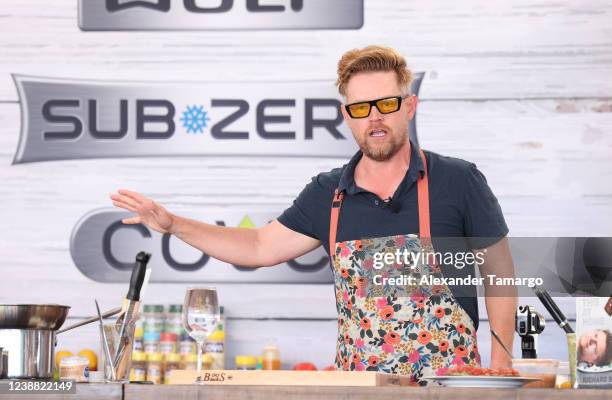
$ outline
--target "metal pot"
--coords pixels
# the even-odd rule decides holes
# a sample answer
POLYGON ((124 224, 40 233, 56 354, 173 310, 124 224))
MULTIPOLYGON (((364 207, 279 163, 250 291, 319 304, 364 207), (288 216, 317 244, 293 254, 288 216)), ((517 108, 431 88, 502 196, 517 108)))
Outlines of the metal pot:
POLYGON ((52 378, 54 366, 54 349, 56 341, 56 332, 63 324, 71 307, 51 304, 49 305, 0 305, 0 345, 8 354, 8 367, 4 373, 8 378, 52 378))

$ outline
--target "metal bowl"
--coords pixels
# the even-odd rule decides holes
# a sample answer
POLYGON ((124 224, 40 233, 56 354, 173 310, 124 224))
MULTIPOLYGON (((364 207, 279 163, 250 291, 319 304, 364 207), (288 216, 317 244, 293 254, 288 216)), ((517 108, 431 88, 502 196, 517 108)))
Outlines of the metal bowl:
POLYGON ((60 328, 66 319, 70 306, 51 304, 44 305, 26 304, 19 305, 0 305, 0 329, 29 329, 56 330, 60 328))

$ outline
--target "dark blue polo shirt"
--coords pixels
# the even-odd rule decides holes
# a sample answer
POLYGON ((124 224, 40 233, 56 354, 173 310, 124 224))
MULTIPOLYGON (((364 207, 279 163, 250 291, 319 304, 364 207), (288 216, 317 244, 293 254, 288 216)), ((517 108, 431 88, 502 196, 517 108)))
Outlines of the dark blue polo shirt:
MULTIPOLYGON (((346 191, 340 212, 337 234, 337 242, 374 237, 379 237, 413 233, 419 234, 417 191, 417 179, 424 169, 417 145, 411 144, 411 155, 409 168, 403 180, 392 197, 393 207, 376 195, 357 186, 354 179, 354 170, 363 153, 359 151, 343 167, 319 174, 303 189, 294 202, 277 220, 288 228, 319 240, 329 255, 329 226, 333 194, 336 188, 346 191)), ((475 164, 456 158, 444 156, 425 150, 429 176, 430 218, 432 241, 436 251, 445 251, 436 244, 436 238, 460 238, 465 249, 486 248, 507 235, 508 231, 499 203, 489 187, 483 174, 477 169, 475 164)), ((450 287, 454 295, 477 325, 478 321, 478 310, 475 292, 464 287, 450 287)), ((463 276, 470 273, 474 276, 473 266, 459 270, 451 267, 442 269, 444 276, 463 276)))

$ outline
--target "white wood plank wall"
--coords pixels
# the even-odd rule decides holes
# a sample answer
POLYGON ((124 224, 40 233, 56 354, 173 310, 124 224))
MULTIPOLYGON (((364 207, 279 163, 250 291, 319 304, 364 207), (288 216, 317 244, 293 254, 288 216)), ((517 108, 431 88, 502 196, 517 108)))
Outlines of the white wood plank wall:
MULTIPOLYGON (((4 0, 0 12, 0 303, 51 302, 73 305, 72 321, 92 314, 94 296, 107 307, 114 306, 124 294, 127 286, 89 282, 74 266, 69 255, 69 235, 76 221, 89 210, 109 205, 106 195, 120 187, 128 187, 152 196, 176 212, 193 216, 214 208, 282 211, 313 175, 343 163, 340 159, 172 158, 65 161, 11 166, 19 135, 20 111, 11 73, 72 78, 147 80, 333 80, 337 59, 347 49, 373 43, 390 45, 404 53, 414 70, 428 72, 422 87, 418 118, 419 139, 425 148, 476 162, 499 198, 513 236, 612 236, 612 3, 608 1, 509 0, 489 1, 480 0, 423 2, 382 0, 365 0, 365 24, 361 30, 337 31, 170 32, 80 32, 77 26, 77 0, 4 0)), ((219 285, 220 296, 228 311, 228 354, 258 353, 269 338, 277 338, 286 366, 308 359, 323 367, 333 360, 335 337, 335 310, 330 285, 219 285)), ((551 322, 541 343, 542 356, 565 358, 564 337, 551 322)), ((59 348, 97 347, 96 329, 90 328, 60 336, 59 348)), ((150 286, 147 299, 163 303, 181 302, 184 285, 157 285, 150 286)), ((482 307, 480 347, 486 359, 490 340, 486 315, 482 307)), ((573 301, 561 302, 568 315, 574 318, 573 301)))

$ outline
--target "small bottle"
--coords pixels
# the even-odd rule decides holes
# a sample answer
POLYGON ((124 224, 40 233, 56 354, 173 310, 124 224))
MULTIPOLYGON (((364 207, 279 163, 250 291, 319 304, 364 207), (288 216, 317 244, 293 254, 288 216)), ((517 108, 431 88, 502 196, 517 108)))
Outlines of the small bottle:
POLYGON ((171 353, 166 356, 165 360, 164 369, 164 383, 166 384, 170 383, 170 375, 171 371, 176 370, 181 368, 181 355, 177 353, 171 353))
POLYGON ((224 350, 225 344, 225 333, 221 330, 216 330, 207 338, 205 346, 205 354, 211 357, 212 361, 211 369, 216 370, 221 370, 225 369, 225 354, 224 350))
POLYGON ((178 304, 174 304, 169 306, 168 312, 166 315, 166 317, 163 331, 176 334, 178 338, 184 329, 182 323, 182 305, 178 304))
POLYGON ((280 353, 277 347, 271 344, 265 346, 262 355, 262 370, 281 370, 281 364, 280 353))
POLYGON ((147 358, 145 353, 141 351, 133 351, 132 356, 132 360, 130 372, 130 381, 145 381, 146 379, 147 358))
POLYGON ((136 323, 135 331, 134 336, 134 345, 133 350, 134 352, 139 351, 144 351, 144 332, 143 325, 140 319, 136 323))
POLYGON ((257 361, 256 357, 245 355, 237 355, 235 358, 235 365, 237 370, 255 370, 257 365, 257 361))
POLYGON ((155 384, 159 384, 162 382, 163 374, 162 365, 163 357, 161 353, 152 353, 147 355, 147 367, 146 380, 154 383, 155 384))
POLYGON ((160 335, 163 329, 164 317, 163 313, 164 309, 163 305, 145 305, 144 309, 143 328, 144 332, 143 337, 143 345, 145 353, 154 353, 159 352, 160 335))

